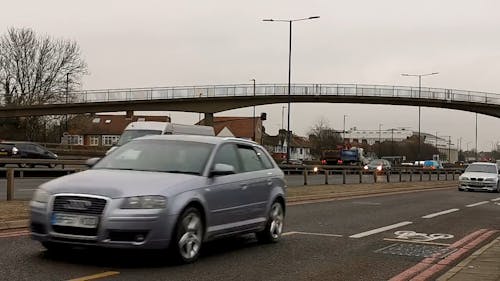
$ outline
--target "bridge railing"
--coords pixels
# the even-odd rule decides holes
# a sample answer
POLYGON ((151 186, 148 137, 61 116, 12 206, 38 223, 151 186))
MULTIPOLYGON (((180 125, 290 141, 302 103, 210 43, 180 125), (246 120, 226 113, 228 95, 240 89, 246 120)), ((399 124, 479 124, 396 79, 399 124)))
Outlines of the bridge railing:
MULTIPOLYGON (((256 84, 254 93, 253 84, 236 84, 232 85, 214 85, 144 88, 98 90, 69 92, 68 103, 85 103, 96 102, 173 99, 188 98, 197 98, 239 96, 272 96, 288 94, 288 84, 256 84)), ((291 95, 326 96, 351 96, 384 97, 406 98, 448 101, 459 101, 489 104, 500 104, 500 94, 439 88, 421 87, 419 92, 419 87, 352 84, 292 84, 290 89, 291 95)), ((67 99, 61 99, 53 103, 65 103, 67 99)), ((59 95, 64 96, 65 92, 59 95)))

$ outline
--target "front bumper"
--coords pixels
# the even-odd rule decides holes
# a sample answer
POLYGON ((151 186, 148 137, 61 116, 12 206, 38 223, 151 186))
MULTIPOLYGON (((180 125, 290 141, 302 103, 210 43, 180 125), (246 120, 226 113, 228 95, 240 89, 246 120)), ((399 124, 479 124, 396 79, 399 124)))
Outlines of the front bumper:
POLYGON ((495 191, 497 188, 497 184, 496 182, 478 181, 460 181, 459 183, 459 187, 457 187, 461 190, 469 190, 488 191, 495 191))
POLYGON ((74 227, 67 227, 62 230, 55 227, 51 224, 52 211, 49 204, 45 204, 36 202, 30 202, 31 214, 31 221, 30 225, 32 239, 42 242, 53 242, 76 246, 91 246, 108 248, 155 249, 163 249, 168 247, 170 240, 176 221, 176 217, 171 215, 167 215, 165 210, 148 210, 142 209, 132 210, 130 209, 126 210, 117 208, 119 203, 110 200, 102 215, 99 216, 99 222, 96 228, 91 230, 74 227))

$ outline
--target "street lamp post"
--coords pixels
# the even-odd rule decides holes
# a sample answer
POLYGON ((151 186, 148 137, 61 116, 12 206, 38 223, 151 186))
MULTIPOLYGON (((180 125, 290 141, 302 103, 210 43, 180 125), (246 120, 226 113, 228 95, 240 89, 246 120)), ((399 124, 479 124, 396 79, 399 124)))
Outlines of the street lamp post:
POLYGON ((478 115, 479 114, 475 113, 475 161, 478 161, 478 130, 478 115))
POLYGON ((346 130, 345 126, 346 122, 346 117, 349 115, 343 115, 343 141, 345 145, 345 136, 346 130))
MULTIPOLYGON (((65 101, 66 105, 68 104, 69 88, 69 77, 70 73, 68 72, 66 75, 66 84, 65 101)), ((68 132, 68 114, 66 114, 65 117, 65 132, 68 132)))
POLYGON ((312 16, 307 18, 293 19, 263 19, 263 21, 268 22, 289 22, 289 44, 288 67, 288 108, 287 115, 288 113, 287 119, 288 123, 287 124, 287 163, 290 159, 291 136, 290 127, 290 116, 291 110, 290 112, 291 96, 291 58, 292 36, 292 22, 299 21, 310 20, 320 18, 319 16, 312 16))
MULTIPOLYGON (((253 141, 256 141, 256 127, 255 120, 256 108, 254 104, 253 109, 253 117, 252 121, 253 125, 253 141)), ((254 100, 255 102, 256 90, 256 84, 255 86, 256 81, 255 79, 251 79, 252 82, 253 80, 253 92, 254 100)))
MULTIPOLYGON (((419 104, 418 109, 418 145, 417 158, 420 158, 421 150, 421 107, 419 104)), ((434 73, 420 74, 410 74, 404 73, 400 75, 404 76, 417 77, 419 78, 418 95, 419 101, 421 97, 421 78, 424 76, 438 75, 438 72, 432 72, 434 73)))
POLYGON ((383 124, 379 124, 379 150, 378 148, 379 152, 379 159, 381 156, 381 128, 383 124))

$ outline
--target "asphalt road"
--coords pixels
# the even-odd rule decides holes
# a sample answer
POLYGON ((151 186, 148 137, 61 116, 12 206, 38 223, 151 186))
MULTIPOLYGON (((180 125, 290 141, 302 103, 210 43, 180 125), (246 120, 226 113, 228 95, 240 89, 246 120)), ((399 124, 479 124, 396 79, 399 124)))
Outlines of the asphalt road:
POLYGON ((288 206, 287 213, 285 235, 278 244, 264 245, 257 243, 252 235, 228 240, 222 240, 206 244, 200 259, 194 264, 179 266, 168 263, 162 253, 154 253, 74 250, 58 256, 51 256, 36 242, 30 240, 27 236, 0 238, 0 247, 2 251, 0 274, 4 280, 64 280, 103 273, 116 274, 101 280, 387 280, 421 261, 424 255, 440 250, 445 250, 448 245, 479 229, 500 229, 500 194, 476 192, 460 192, 453 188, 430 191, 379 196, 288 206), (409 244, 398 231, 412 231, 427 235, 412 236, 421 240, 409 244), (434 240, 424 242, 421 237, 434 240), (436 237, 430 234, 444 234, 436 237))
MULTIPOLYGON (((15 192, 14 199, 25 200, 31 199, 34 192, 39 185, 52 179, 48 177, 34 177, 32 178, 27 177, 23 178, 15 178, 14 184, 15 192)), ((304 186, 304 175, 286 175, 287 184, 292 187, 297 186, 304 186)), ((321 185, 325 183, 325 175, 308 175, 307 180, 308 185, 321 185)), ((342 174, 328 175, 328 184, 342 184, 344 180, 342 174)), ((0 200, 6 200, 6 179, 0 179, 0 200)), ((345 180, 345 184, 354 184, 359 183, 359 175, 347 174, 345 180)), ((362 183, 374 183, 374 177, 370 174, 364 174, 362 177, 362 183)), ((438 181, 438 174, 432 174, 430 179, 428 174, 424 174, 421 179, 424 181, 438 181)), ((389 177, 391 182, 399 182, 399 174, 393 174, 389 177)), ((387 182, 387 178, 384 174, 377 176, 377 182, 387 182)), ((404 173, 401 177, 401 181, 406 182, 410 182, 410 175, 404 173)), ((420 175, 414 174, 411 179, 413 181, 420 181, 420 175)), ((445 180, 445 175, 440 175, 440 180, 445 180)), ((449 180, 453 179, 451 174, 448 177, 449 180)), ((458 175, 454 178, 458 180, 458 175)))

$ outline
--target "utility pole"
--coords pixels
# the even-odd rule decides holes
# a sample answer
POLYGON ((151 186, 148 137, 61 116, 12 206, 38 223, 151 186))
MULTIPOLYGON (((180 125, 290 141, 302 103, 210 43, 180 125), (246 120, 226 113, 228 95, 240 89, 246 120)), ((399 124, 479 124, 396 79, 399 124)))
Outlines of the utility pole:
MULTIPOLYGON (((255 115, 256 114, 255 112, 256 108, 254 104, 253 109, 253 127, 253 141, 256 141, 256 132, 255 115)), ((256 91, 256 84, 255 86, 256 81, 255 79, 251 79, 253 82, 253 93, 254 99, 255 101, 256 91)))

